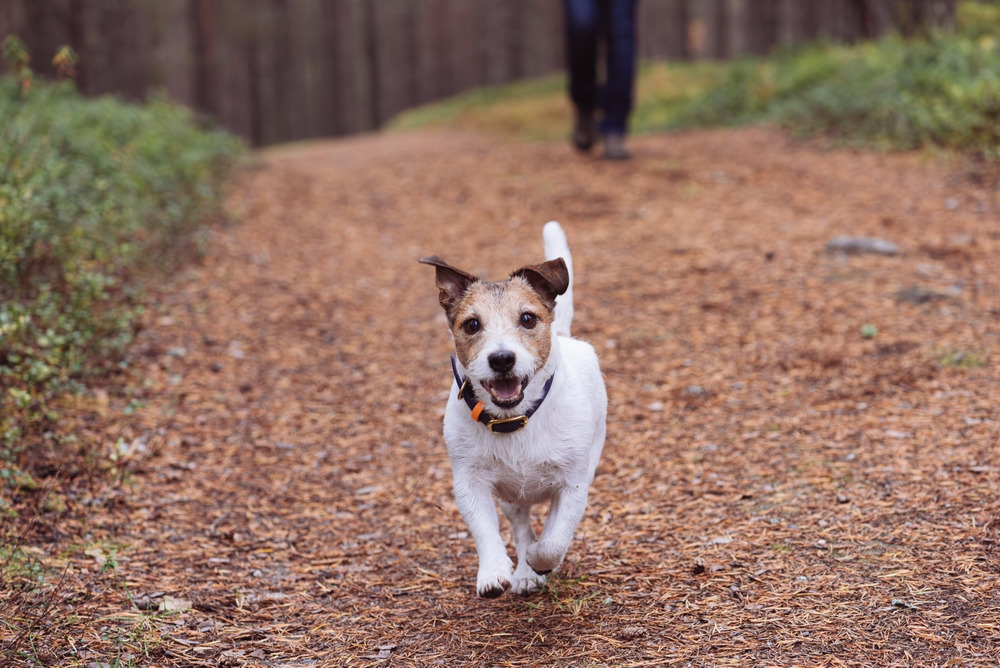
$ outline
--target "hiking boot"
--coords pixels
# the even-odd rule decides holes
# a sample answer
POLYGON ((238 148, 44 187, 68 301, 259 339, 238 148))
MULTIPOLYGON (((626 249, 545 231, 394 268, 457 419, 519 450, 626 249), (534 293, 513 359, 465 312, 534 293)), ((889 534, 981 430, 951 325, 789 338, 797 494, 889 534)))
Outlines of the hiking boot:
POLYGON ((572 142, 576 149, 583 151, 589 151, 593 145, 596 137, 596 124, 593 110, 583 110, 577 109, 575 113, 575 119, 572 137, 572 142))
POLYGON ((628 160, 631 156, 625 145, 625 138, 623 134, 617 133, 610 133, 603 136, 604 142, 604 158, 610 160, 628 160))

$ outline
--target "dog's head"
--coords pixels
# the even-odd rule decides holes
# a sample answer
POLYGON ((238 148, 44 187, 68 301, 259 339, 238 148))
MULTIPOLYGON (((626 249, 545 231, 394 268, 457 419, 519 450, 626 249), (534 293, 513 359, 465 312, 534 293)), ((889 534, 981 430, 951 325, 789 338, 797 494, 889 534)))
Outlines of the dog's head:
POLYGON ((502 413, 513 411, 524 399, 524 391, 533 377, 548 361, 552 343, 553 311, 557 296, 564 293, 569 285, 569 272, 562 258, 520 268, 511 274, 507 281, 487 282, 448 264, 436 256, 421 258, 420 262, 435 266, 440 302, 446 313, 456 346, 456 356, 466 370, 468 378, 480 399, 491 403, 502 413))

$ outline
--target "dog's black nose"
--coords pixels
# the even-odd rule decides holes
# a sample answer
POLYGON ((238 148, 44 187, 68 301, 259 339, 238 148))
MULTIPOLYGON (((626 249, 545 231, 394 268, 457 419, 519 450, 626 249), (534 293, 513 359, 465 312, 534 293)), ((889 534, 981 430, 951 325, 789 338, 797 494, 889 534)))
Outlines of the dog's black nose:
POLYGON ((498 373, 505 373, 511 370, 515 364, 516 358, 515 354, 511 351, 504 350, 491 353, 488 357, 488 362, 491 369, 498 373))

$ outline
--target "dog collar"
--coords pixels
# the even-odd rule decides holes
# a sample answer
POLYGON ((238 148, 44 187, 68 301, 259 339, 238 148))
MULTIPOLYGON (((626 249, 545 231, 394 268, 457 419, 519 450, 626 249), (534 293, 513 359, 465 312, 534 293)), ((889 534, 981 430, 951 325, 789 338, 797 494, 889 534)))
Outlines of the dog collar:
POLYGON ((464 400, 472 412, 472 419, 485 425, 494 433, 510 433, 517 431, 526 426, 530 417, 537 411, 549 392, 554 376, 550 376, 543 386, 542 394, 535 404, 523 414, 508 418, 496 418, 486 411, 483 402, 477 400, 472 392, 468 390, 468 379, 463 379, 459 373, 454 355, 451 355, 451 363, 455 379, 459 387, 458 398, 464 400))

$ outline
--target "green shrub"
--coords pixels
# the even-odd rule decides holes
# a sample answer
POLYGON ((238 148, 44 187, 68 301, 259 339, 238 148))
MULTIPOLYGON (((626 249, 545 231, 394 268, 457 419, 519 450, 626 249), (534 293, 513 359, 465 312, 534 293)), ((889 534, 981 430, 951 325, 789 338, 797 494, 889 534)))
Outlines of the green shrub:
POLYGON ((977 2, 958 2, 955 12, 956 25, 959 32, 969 37, 974 38, 996 36, 1000 33, 1000 6, 995 1, 991 3, 977 2))
POLYGON ((937 146, 996 159, 1000 150, 1000 12, 996 7, 962 2, 957 19, 957 32, 936 31, 920 39, 906 40, 898 36, 888 36, 876 42, 854 47, 819 45, 779 53, 768 59, 749 60, 734 64, 726 80, 705 93, 674 119, 673 127, 771 122, 801 134, 825 133, 847 141, 909 149, 924 146, 937 146))
POLYGON ((82 380, 115 367, 133 333, 141 305, 140 291, 144 277, 166 270, 219 205, 226 175, 241 151, 241 143, 223 132, 200 128, 189 110, 158 98, 141 108, 110 97, 88 100, 76 92, 72 82, 33 82, 16 39, 4 41, 4 54, 13 64, 14 76, 0 79, 0 220, 0 460, 14 461, 20 449, 37 437, 47 421, 55 419, 54 400, 63 392, 79 388, 82 380))

